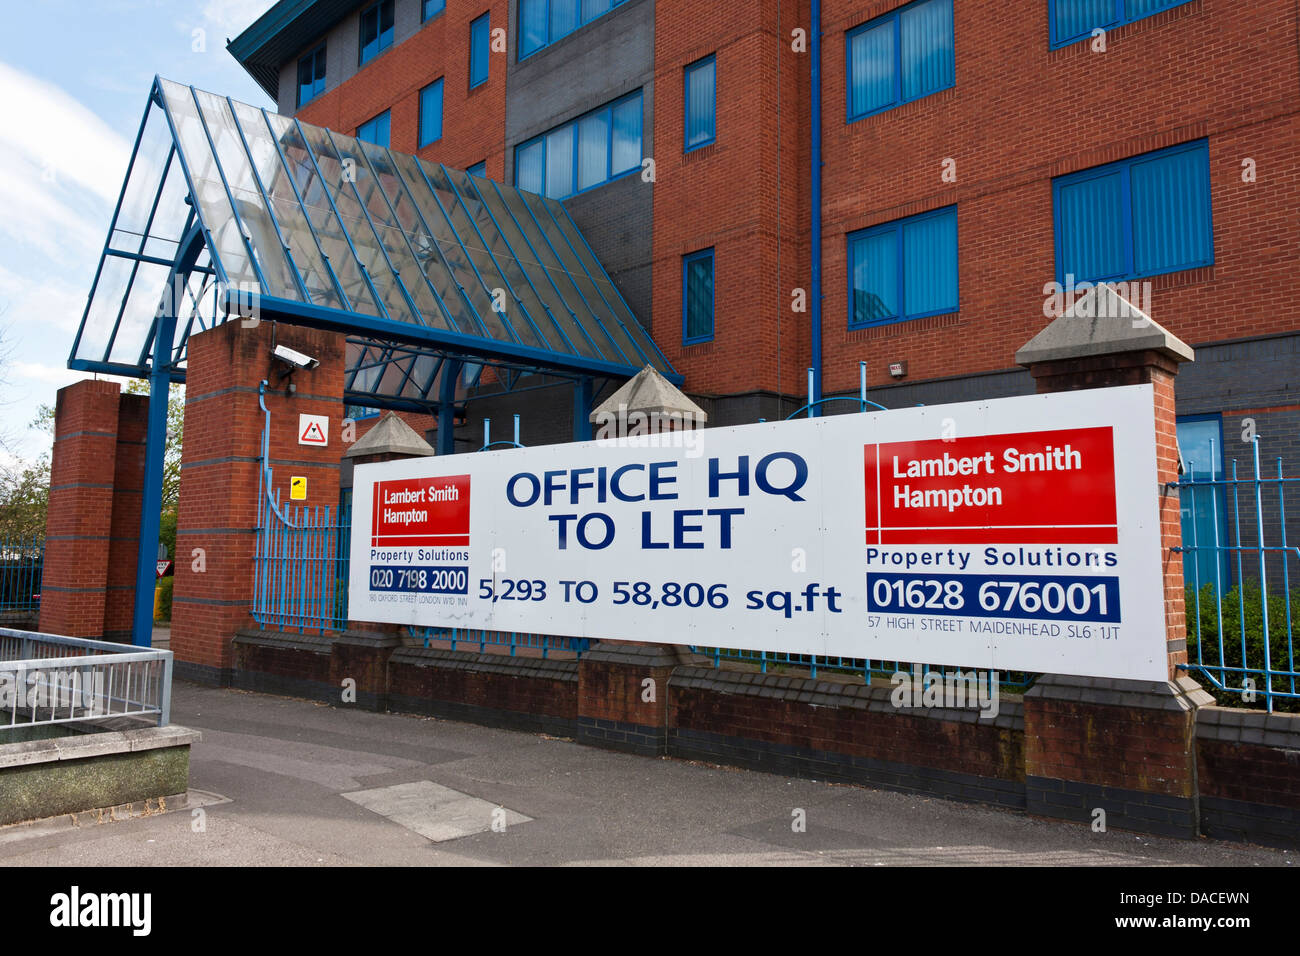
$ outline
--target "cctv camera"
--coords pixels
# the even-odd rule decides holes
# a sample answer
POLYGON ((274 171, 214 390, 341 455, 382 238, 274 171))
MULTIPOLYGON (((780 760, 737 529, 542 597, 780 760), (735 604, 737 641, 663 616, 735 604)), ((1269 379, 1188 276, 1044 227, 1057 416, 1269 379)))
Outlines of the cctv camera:
POLYGON ((319 366, 319 360, 283 345, 276 345, 273 352, 274 357, 290 366, 294 370, 313 370, 319 366))

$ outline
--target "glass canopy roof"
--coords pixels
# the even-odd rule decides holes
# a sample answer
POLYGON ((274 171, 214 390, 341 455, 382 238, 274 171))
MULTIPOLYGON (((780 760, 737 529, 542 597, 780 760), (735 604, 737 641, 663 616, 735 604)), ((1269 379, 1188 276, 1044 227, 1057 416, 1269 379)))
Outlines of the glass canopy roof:
POLYGON ((488 365, 565 377, 630 377, 647 364, 682 382, 629 309, 561 203, 166 80, 156 80, 69 363, 70 368, 148 377, 156 355, 168 355, 172 378, 183 379, 188 335, 244 315, 347 333, 346 398, 365 405, 436 404, 443 369, 488 365), (154 348, 161 327, 165 345, 154 348))

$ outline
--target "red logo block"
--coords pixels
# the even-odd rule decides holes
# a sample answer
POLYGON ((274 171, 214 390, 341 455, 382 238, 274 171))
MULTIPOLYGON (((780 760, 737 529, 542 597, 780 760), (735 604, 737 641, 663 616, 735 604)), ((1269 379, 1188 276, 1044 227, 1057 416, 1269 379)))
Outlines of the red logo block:
POLYGON ((434 547, 468 546, 470 526, 470 475, 390 480, 376 483, 374 492, 372 532, 372 547, 404 546, 434 547))
POLYGON ((1117 522, 1113 434, 1110 426, 971 437, 947 441, 941 439, 865 445, 866 541, 870 544, 1117 544, 1117 522))

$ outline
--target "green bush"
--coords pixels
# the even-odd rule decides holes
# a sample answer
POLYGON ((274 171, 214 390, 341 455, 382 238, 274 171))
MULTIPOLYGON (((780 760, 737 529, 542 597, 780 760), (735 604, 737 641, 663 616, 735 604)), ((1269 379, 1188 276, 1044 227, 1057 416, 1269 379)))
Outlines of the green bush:
MULTIPOLYGON (((1247 668, 1262 671, 1265 664, 1264 605, 1261 589, 1257 583, 1247 582, 1241 590, 1235 587, 1222 595, 1222 664, 1228 668, 1247 668)), ((1220 614, 1213 584, 1208 584, 1199 591, 1199 622, 1197 591, 1189 586, 1186 590, 1188 664, 1200 662, 1209 668, 1220 665, 1220 614)), ((1279 589, 1272 589, 1267 597, 1269 662, 1274 672, 1294 669, 1288 646, 1287 594, 1279 589)), ((1237 690, 1222 690, 1209 684, 1204 675, 1192 672, 1221 705, 1237 707, 1263 707, 1266 682, 1263 674, 1252 674, 1256 691, 1255 702, 1244 700, 1241 688, 1244 675, 1239 672, 1213 673, 1217 680, 1237 690)), ((1292 616, 1292 643, 1300 646, 1300 587, 1290 594, 1290 608, 1292 616)), ((1292 693, 1292 678, 1273 676, 1271 688, 1274 692, 1292 693)), ((1300 701, 1282 698, 1274 700, 1274 710, 1300 711, 1300 701)), ((1300 691, 1300 680, 1296 680, 1296 689, 1300 691)))
POLYGON ((156 604, 155 623, 170 623, 172 614, 173 584, 174 576, 168 576, 161 579, 157 584, 158 594, 156 604))

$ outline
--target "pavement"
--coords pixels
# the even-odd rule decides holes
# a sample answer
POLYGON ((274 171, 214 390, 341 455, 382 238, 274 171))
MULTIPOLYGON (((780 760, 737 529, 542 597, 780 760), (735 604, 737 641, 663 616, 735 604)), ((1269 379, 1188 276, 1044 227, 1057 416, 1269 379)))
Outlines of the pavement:
POLYGON ((1300 854, 1208 840, 1176 841, 1038 820, 1019 814, 919 796, 665 759, 649 759, 582 747, 568 740, 421 717, 370 713, 301 700, 176 683, 172 719, 204 735, 192 750, 190 808, 96 824, 55 821, 0 829, 0 865, 233 865, 788 865, 912 866, 1015 865, 1300 866, 1300 854))

